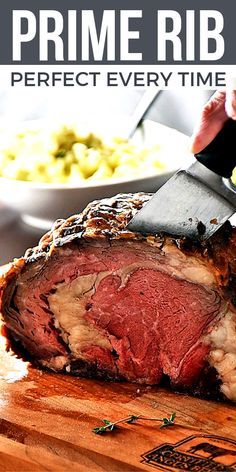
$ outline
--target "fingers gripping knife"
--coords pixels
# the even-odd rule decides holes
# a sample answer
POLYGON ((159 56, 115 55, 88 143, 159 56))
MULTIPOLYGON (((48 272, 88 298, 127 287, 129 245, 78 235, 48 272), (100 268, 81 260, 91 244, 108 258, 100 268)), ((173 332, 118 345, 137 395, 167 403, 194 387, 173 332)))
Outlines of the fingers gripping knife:
POLYGON ((194 239, 209 239, 236 210, 236 193, 233 185, 229 179, 236 164, 236 121, 228 120, 223 128, 216 137, 203 151, 195 155, 197 161, 188 168, 180 170, 165 183, 154 195, 150 200, 134 217, 127 226, 129 230, 146 234, 156 234, 161 232, 188 237, 194 239))

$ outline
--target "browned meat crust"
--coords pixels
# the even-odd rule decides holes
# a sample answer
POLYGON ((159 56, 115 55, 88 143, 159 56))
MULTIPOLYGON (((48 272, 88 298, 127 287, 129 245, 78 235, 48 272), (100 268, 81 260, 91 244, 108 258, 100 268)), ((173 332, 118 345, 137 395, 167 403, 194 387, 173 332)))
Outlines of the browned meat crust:
MULTIPOLYGON (((112 241, 147 241, 154 244, 157 250, 161 251, 163 247, 169 246, 178 248, 185 254, 192 256, 210 266, 218 284, 218 289, 222 294, 223 298, 235 305, 236 273, 236 230, 228 223, 208 242, 193 242, 186 239, 168 235, 144 236, 130 232, 126 229, 126 225, 138 210, 151 198, 151 194, 136 193, 138 194, 121 194, 111 198, 93 202, 87 206, 81 214, 75 215, 65 220, 57 220, 52 229, 41 238, 37 247, 27 250, 23 258, 13 261, 2 275, 0 279, 0 287, 1 309, 4 317, 8 318, 8 311, 12 301, 16 282, 30 265, 39 262, 39 270, 41 271, 45 265, 58 252, 60 247, 70 247, 72 243, 78 245, 97 240, 112 241)), ((77 365, 81 364, 78 370, 81 375, 83 361, 76 360, 71 363, 71 372, 77 371, 77 365)), ((66 347, 61 341, 61 355, 66 351, 66 347)), ((89 371, 85 364, 84 370, 87 376, 89 371)), ((101 373, 102 377, 110 375, 101 373)), ((57 329, 51 325, 52 331, 57 329)), ((59 366, 54 370, 60 370, 59 366)))
MULTIPOLYGON (((63 246, 75 240, 77 242, 82 239, 92 239, 105 238, 119 240, 117 239, 141 240, 146 238, 140 234, 131 232, 126 229, 127 224, 132 218, 151 198, 152 194, 140 193, 135 194, 119 194, 111 198, 95 201, 89 204, 82 213, 70 217, 66 220, 57 220, 50 231, 41 238, 37 247, 26 250, 25 259, 27 262, 31 262, 40 257, 49 257, 54 248, 63 246)), ((193 242, 183 238, 165 235, 148 236, 147 239, 152 240, 159 243, 160 247, 168 240, 175 244, 184 251, 208 260, 214 267, 219 280, 219 284, 228 288, 235 287, 234 273, 236 275, 236 231, 228 222, 207 242, 193 242)))

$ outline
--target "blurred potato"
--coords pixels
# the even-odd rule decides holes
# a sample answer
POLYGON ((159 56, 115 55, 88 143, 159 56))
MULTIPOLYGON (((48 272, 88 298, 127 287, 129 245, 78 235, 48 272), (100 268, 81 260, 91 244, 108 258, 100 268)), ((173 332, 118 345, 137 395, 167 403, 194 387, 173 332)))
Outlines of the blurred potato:
POLYGON ((236 186, 236 167, 234 170, 231 178, 234 185, 236 186))
POLYGON ((137 146, 121 138, 117 137, 107 142, 100 137, 92 133, 86 133, 77 126, 63 126, 58 129, 44 129, 32 130, 27 128, 17 133, 4 134, 0 140, 0 176, 10 179, 48 183, 75 184, 88 180, 93 181, 101 181, 109 179, 123 179, 143 176, 161 172, 167 167, 164 161, 160 146, 156 146, 149 149, 137 146))

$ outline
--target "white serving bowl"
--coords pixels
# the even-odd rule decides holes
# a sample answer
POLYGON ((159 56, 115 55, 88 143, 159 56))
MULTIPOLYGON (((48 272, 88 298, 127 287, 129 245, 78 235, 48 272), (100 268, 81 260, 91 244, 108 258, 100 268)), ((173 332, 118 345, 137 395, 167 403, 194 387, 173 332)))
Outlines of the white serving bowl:
MULTIPOLYGON (((191 161, 191 156, 188 151, 188 137, 173 129, 152 121, 146 120, 133 138, 135 142, 147 145, 147 147, 157 144, 161 145, 166 156, 166 168, 163 172, 134 178, 130 175, 125 179, 113 180, 107 180, 96 182, 86 182, 77 186, 68 184, 51 184, 12 180, 4 178, 0 178, 0 200, 11 208, 19 212, 23 220, 29 224, 45 229, 49 228, 53 222, 58 218, 66 218, 72 214, 79 213, 87 204, 93 200, 102 198, 112 196, 118 193, 137 192, 141 191, 146 192, 154 192, 180 167, 187 164, 191 161)), ((114 132, 114 135, 120 135, 123 133, 114 132)), ((91 132, 95 132, 94 128, 91 126, 91 132)))

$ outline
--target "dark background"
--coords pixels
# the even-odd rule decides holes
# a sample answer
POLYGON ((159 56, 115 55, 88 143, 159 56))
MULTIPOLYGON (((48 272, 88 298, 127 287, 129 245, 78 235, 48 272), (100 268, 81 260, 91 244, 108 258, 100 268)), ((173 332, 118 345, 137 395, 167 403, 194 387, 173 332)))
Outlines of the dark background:
MULTIPOLYGON (((156 64, 156 13, 157 9, 176 10, 182 15, 182 26, 181 39, 185 44, 185 13, 186 9, 195 10, 197 18, 199 17, 199 10, 203 9, 208 10, 219 10, 224 16, 225 24, 223 35, 225 39, 225 53, 222 59, 216 62, 219 64, 235 64, 235 54, 236 32, 235 24, 236 4, 231 0, 192 0, 191 2, 188 0, 149 0, 145 2, 141 0, 70 0, 40 0, 40 2, 35 2, 31 0, 21 0, 19 5, 19 0, 8 0, 4 5, 2 1, 0 13, 0 64, 12 64, 12 9, 27 9, 35 13, 37 20, 39 10, 48 9, 57 10, 66 15, 68 9, 78 10, 78 49, 80 49, 80 10, 94 10, 96 19, 98 25, 101 20, 101 16, 104 9, 115 9, 117 14, 116 37, 117 54, 119 57, 119 10, 124 9, 139 9, 143 10, 143 16, 142 20, 134 18, 131 22, 131 29, 140 29, 140 41, 133 41, 132 45, 134 53, 136 45, 143 53, 143 64, 156 64)), ((38 63, 38 35, 33 41, 24 45, 23 53, 22 64, 34 64, 38 63)), ((195 32, 196 42, 196 59, 199 55, 199 21, 197 19, 195 32)), ((54 65, 54 48, 52 44, 50 51, 49 63, 54 65)), ((179 64, 171 59, 172 53, 172 49, 170 45, 168 62, 166 64, 179 64)), ((63 35, 65 45, 67 40, 67 29, 66 26, 63 35)), ((199 58, 194 61, 188 62, 188 64, 200 64, 199 58)), ((104 56, 102 63, 109 63, 104 56)), ((117 61, 115 63, 124 64, 125 62, 117 61)), ((183 57, 182 64, 187 64, 183 57)), ((64 64, 68 63, 65 58, 64 64)), ((81 63, 80 58, 77 63, 81 63)), ((93 60, 87 63, 93 63, 93 60)))

